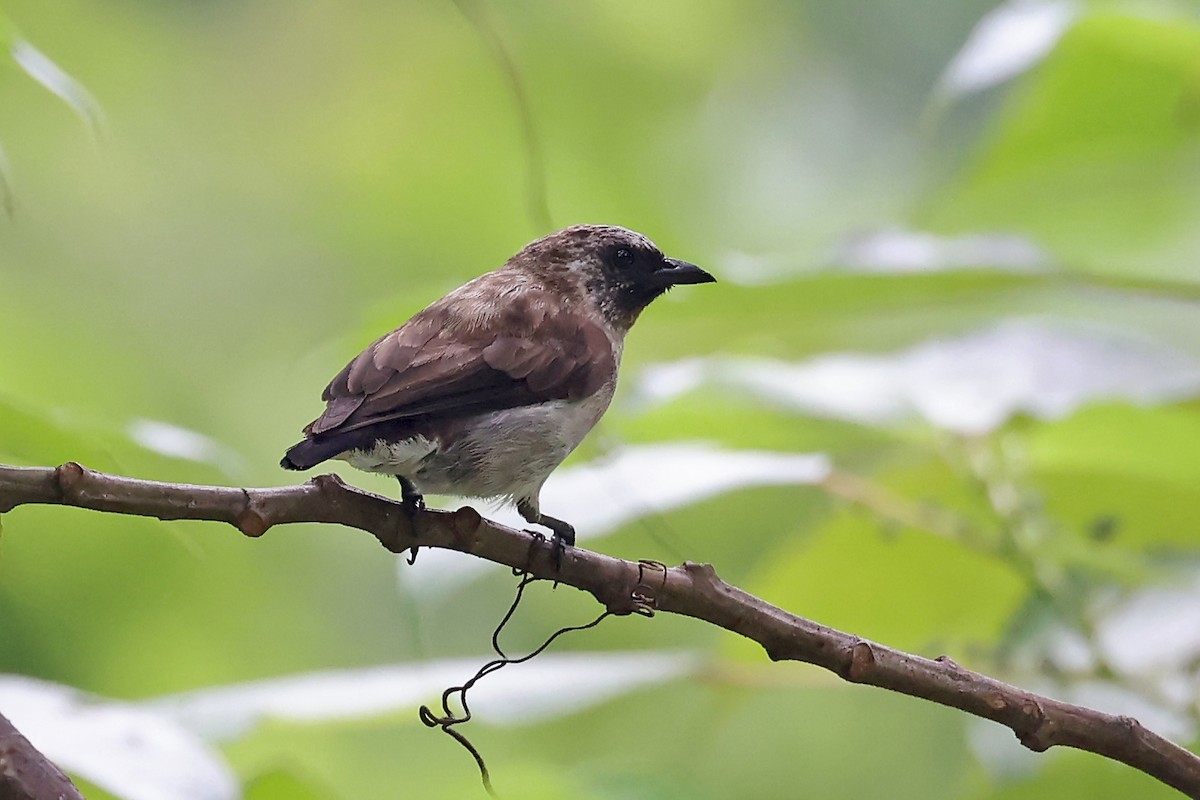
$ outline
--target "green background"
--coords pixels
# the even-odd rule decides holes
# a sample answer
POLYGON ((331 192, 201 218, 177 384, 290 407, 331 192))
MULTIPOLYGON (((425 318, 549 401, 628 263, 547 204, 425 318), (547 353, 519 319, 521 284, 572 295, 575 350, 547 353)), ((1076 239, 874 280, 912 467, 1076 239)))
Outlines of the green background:
MULTIPOLYGON (((744 357, 799 364, 831 352, 887 356, 1019 319, 1117 335, 1194 366, 1200 358, 1200 23, 1193 4, 1078 3, 1062 39, 1017 76, 979 91, 955 92, 944 76, 993 2, 386 2, 3 0, 7 46, 26 39, 83 85, 103 111, 94 129, 10 60, 0 71, 0 130, 13 212, 0 222, 0 461, 47 466, 70 460, 137 478, 277 486, 297 480, 275 464, 319 406, 321 386, 365 343, 551 228, 584 221, 627 225, 719 276, 716 286, 684 287, 649 310, 629 338, 617 401, 569 466, 605 458, 626 445, 701 439, 731 450, 818 452, 878 493, 865 504, 828 485, 759 485, 727 491, 628 524, 588 546, 620 557, 711 561, 726 580, 794 612, 893 646, 955 661, 1024 686, 1140 718, 1188 745, 1196 736, 1200 604, 1200 392, 1194 374, 1171 391, 1133 377, 1055 415, 1017 413, 997 428, 970 433, 912 414, 874 422, 818 413, 724 374, 744 357), (848 244, 879 230, 956 237, 1007 235, 1040 253, 1035 268, 1008 269, 994 250, 919 272, 858 269, 848 244), (710 367, 695 389, 657 402, 638 389, 654 365, 688 358, 710 367), (139 420, 155 420, 206 436, 190 458, 175 457, 135 436, 139 420), (1117 613, 1145 603, 1188 630, 1115 624, 1117 613), (496 41, 520 79, 515 94, 496 41)), ((437 589, 437 572, 412 580, 369 537, 329 526, 290 526, 253 541, 215 523, 166 523, 51 507, 25 507, 5 516, 0 544, 0 668, 124 701, 322 670, 488 655, 488 638, 514 587, 506 569, 437 589)), ((616 619, 558 641, 554 651, 692 651, 699 666, 677 679, 548 719, 500 726, 482 714, 466 729, 505 796, 602 798, 841 797, 949 798, 1170 797, 1170 790, 1123 766, 1075 751, 1025 757, 1008 732, 926 702, 847 684, 806 665, 769 663, 758 647, 688 619, 616 619)), ((252 798, 482 797, 469 756, 406 709, 318 723, 271 721, 216 745, 252 798)), ((532 648, 557 626, 588 621, 597 610, 582 595, 537 584, 510 631, 513 650, 532 648)), ((1101 349, 1077 364, 1084 377, 1157 362, 1101 349)), ((343 471, 358 486, 394 495, 393 482, 343 471)), ((550 679, 540 689, 550 701, 566 691, 550 679)))

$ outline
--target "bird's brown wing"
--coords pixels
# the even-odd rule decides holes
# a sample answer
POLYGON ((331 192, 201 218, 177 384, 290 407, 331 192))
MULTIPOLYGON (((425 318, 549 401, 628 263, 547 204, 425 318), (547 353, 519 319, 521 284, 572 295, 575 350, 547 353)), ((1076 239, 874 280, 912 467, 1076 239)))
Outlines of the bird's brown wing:
POLYGON ((426 309, 400 328, 377 340, 346 366, 330 383, 322 396, 328 403, 325 413, 304 430, 310 437, 356 430, 380 423, 412 418, 503 409, 556 399, 584 399, 599 390, 615 371, 615 359, 610 340, 598 323, 577 313, 556 313, 550 296, 528 290, 505 303, 501 309, 479 310, 470 315, 462 313, 462 304, 440 303, 426 309))

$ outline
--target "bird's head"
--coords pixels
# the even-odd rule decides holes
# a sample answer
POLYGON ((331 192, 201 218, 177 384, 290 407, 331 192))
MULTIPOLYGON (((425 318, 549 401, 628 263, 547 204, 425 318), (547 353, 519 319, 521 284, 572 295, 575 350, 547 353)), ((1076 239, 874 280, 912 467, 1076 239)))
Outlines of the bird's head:
POLYGON ((712 275, 694 264, 667 256, 646 236, 622 227, 607 225, 576 225, 548 235, 529 244, 510 260, 509 265, 535 274, 551 283, 560 284, 584 295, 614 327, 623 332, 628 329, 647 305, 676 285, 716 282, 712 275))

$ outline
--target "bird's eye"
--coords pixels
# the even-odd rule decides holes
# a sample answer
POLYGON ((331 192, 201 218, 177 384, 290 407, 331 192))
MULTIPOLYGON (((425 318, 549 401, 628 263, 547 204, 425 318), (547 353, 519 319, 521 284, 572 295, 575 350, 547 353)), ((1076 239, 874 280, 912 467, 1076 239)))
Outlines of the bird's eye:
POLYGON ((632 265, 634 261, 634 256, 632 250, 623 247, 617 249, 613 254, 613 261, 616 266, 625 267, 632 265))

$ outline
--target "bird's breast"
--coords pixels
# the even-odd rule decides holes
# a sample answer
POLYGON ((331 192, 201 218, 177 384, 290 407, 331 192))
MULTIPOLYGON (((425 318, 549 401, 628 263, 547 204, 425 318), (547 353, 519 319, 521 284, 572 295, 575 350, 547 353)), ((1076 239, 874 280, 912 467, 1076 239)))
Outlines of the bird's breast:
POLYGON ((483 497, 504 496, 515 498, 534 496, 551 472, 562 463, 594 426, 607 407, 612 396, 612 387, 604 387, 601 391, 581 401, 558 400, 482 414, 468 420, 455 433, 444 451, 426 458, 425 476, 443 475, 451 479, 444 492, 483 497))

